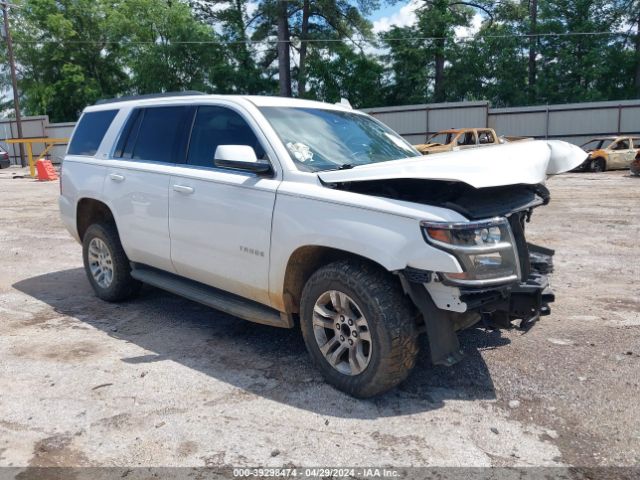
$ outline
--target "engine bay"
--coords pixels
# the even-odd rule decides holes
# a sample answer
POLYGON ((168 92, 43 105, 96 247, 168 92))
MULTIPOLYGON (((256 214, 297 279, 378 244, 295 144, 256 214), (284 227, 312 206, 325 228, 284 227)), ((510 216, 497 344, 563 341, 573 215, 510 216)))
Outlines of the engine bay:
POLYGON ((547 204, 550 200, 549 190, 542 184, 522 184, 482 188, 478 189, 462 182, 416 179, 388 179, 382 180, 335 183, 332 187, 351 192, 447 208, 458 212, 470 219, 484 219, 520 211, 530 210, 538 206, 547 204))

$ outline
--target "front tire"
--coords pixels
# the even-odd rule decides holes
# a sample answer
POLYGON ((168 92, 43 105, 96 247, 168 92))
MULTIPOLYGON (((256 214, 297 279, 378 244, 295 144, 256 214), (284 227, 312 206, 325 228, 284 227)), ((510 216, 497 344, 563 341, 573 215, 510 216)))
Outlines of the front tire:
POLYGON ((604 172, 606 169, 606 165, 604 159, 600 158, 595 158, 591 160, 590 165, 590 170, 595 173, 604 172))
POLYGON ((353 396, 363 398, 375 396, 393 388, 405 379, 415 364, 418 348, 415 309, 402 290, 399 282, 394 282, 389 273, 371 264, 364 262, 339 261, 322 267, 311 276, 303 290, 301 305, 301 329, 306 346, 312 359, 328 383, 353 396))
POLYGON ((92 224, 86 231, 83 238, 83 258, 85 270, 90 283, 98 297, 109 302, 119 302, 131 298, 137 294, 141 287, 141 283, 130 276, 131 269, 129 261, 123 249, 116 229, 113 224, 106 223, 102 224, 92 224))

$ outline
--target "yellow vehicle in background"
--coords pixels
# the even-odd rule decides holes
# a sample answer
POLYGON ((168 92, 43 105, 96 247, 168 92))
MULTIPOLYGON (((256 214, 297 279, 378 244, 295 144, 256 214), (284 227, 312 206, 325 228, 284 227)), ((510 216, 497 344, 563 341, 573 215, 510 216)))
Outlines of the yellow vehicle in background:
POLYGON ((413 145, 417 150, 424 155, 449 151, 455 151, 469 148, 473 148, 492 145, 498 145, 506 141, 497 136, 496 132, 490 128, 461 128, 443 130, 433 135, 423 144, 413 145))
POLYGON ((581 148, 589 154, 588 158, 576 169, 581 171, 602 172, 607 170, 622 169, 628 169, 636 156, 640 151, 640 137, 628 136, 611 136, 607 137, 596 137, 581 145, 581 148))

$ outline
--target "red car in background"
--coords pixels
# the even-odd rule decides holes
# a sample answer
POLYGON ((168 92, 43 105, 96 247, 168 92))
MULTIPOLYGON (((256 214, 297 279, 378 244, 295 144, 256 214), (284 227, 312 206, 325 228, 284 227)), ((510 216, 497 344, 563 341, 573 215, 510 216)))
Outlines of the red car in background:
POLYGON ((0 148, 0 169, 4 168, 8 168, 10 165, 10 160, 8 152, 1 147, 0 148))

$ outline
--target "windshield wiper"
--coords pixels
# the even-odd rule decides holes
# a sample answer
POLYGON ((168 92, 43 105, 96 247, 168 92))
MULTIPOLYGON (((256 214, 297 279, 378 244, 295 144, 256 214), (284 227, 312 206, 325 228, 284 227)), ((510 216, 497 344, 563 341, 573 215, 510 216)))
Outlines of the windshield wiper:
POLYGON ((349 163, 346 163, 341 165, 335 170, 345 170, 354 168, 354 165, 349 163))

